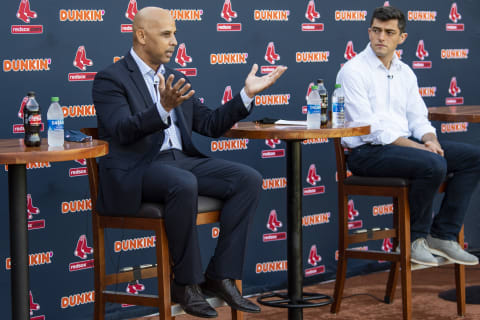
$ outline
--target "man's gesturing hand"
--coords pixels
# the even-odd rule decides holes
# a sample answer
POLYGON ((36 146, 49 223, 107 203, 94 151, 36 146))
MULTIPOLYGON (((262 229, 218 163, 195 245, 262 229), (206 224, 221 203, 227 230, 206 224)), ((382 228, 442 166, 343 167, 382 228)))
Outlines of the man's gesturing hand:
POLYGON ((279 66, 272 72, 268 74, 261 77, 258 77, 255 75, 258 70, 258 64, 253 64, 252 68, 245 81, 245 93, 252 99, 255 95, 274 84, 279 77, 287 70, 287 66, 279 66))
POLYGON ((166 111, 169 112, 176 107, 193 96, 195 92, 194 90, 189 90, 191 86, 189 83, 185 84, 186 80, 183 78, 180 79, 172 86, 174 78, 174 74, 170 74, 166 81, 163 75, 159 73, 158 75, 159 79, 159 86, 160 100, 161 104, 166 111))

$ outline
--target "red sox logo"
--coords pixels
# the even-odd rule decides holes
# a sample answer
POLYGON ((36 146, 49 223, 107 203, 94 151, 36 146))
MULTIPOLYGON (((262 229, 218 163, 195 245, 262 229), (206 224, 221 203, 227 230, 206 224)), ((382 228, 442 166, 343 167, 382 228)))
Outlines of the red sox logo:
POLYGON ((92 60, 87 58, 86 55, 85 47, 82 45, 83 46, 79 46, 76 52, 75 58, 73 62, 73 65, 79 69, 83 71, 86 71, 86 66, 92 66, 93 64, 92 60))
POLYGON ((349 200, 348 203, 348 219, 351 220, 355 220, 353 219, 359 215, 358 209, 357 211, 354 207, 354 202, 353 200, 349 200))
POLYGON ((306 180, 310 185, 315 186, 316 184, 317 181, 318 183, 321 179, 321 177, 316 173, 316 169, 315 164, 311 164, 309 168, 306 180))
POLYGON ((344 57, 346 60, 350 60, 358 54, 354 51, 353 43, 352 41, 348 41, 344 55, 344 57))
POLYGON ((29 0, 21 0, 16 16, 17 16, 17 18, 25 22, 26 23, 30 23, 30 18, 37 18, 37 16, 38 16, 36 12, 31 10, 29 0))
POLYGON ((224 91, 223 97, 221 101, 222 105, 233 99, 231 86, 227 86, 224 91))
POLYGON ((232 0, 225 0, 220 16, 225 20, 228 22, 232 22, 232 18, 237 18, 237 16, 238 16, 236 12, 232 10, 231 1, 232 0))
POLYGON ((309 254, 308 263, 313 266, 317 266, 317 263, 321 261, 321 256, 319 256, 317 252, 317 248, 315 244, 311 246, 309 254))
POLYGON ((30 316, 33 316, 33 311, 37 311, 40 310, 40 306, 39 304, 34 302, 33 298, 32 293, 33 292, 29 291, 29 304, 30 316))
POLYGON ((86 259, 87 258, 87 254, 92 254, 93 252, 93 248, 88 246, 87 244, 87 240, 86 235, 81 235, 78 240, 77 243, 74 253, 74 255, 82 259, 86 259))
POLYGON ((186 67, 188 62, 189 63, 193 61, 192 60, 191 56, 188 56, 186 52, 186 48, 184 43, 181 43, 178 48, 177 51, 177 53, 175 58, 175 62, 181 66, 184 67, 186 67))
POLYGON ((139 294, 137 293, 145 290, 145 286, 142 284, 137 280, 134 282, 132 282, 128 284, 126 288, 126 292, 132 294, 139 294))
POLYGON ((280 60, 280 56, 275 52, 275 47, 273 42, 270 42, 267 47, 266 53, 265 56, 265 60, 271 64, 275 64, 275 62, 280 60))
POLYGON ((282 222, 278 220, 276 210, 271 210, 271 212, 270 212, 267 224, 267 229, 271 230, 271 231, 275 232, 279 229, 278 228, 282 227, 282 222))
POLYGON ((314 22, 316 21, 314 20, 320 18, 320 14, 317 10, 316 12, 314 0, 310 0, 308 3, 307 8, 307 12, 306 10, 305 16, 309 21, 314 22))
POLYGON ((281 143, 280 139, 266 139, 265 142, 266 145, 273 149, 277 147, 275 146, 281 143))
POLYGON ((462 92, 461 91, 460 87, 457 86, 457 81, 456 77, 452 77, 450 82, 449 91, 449 92, 452 96, 456 97, 458 93, 462 92))
POLYGON ((456 23, 459 21, 457 20, 461 20, 462 17, 461 16, 458 12, 457 4, 455 2, 453 3, 452 3, 449 15, 449 19, 454 23, 456 23))
POLYGON ((138 11, 137 7, 137 3, 136 0, 130 0, 128 6, 128 7, 125 14, 126 18, 132 21, 133 21, 134 18, 138 11))
POLYGON ((420 40, 417 46, 416 55, 420 60, 424 60, 426 56, 427 58, 429 55, 428 51, 425 50, 424 41, 422 40, 420 40))

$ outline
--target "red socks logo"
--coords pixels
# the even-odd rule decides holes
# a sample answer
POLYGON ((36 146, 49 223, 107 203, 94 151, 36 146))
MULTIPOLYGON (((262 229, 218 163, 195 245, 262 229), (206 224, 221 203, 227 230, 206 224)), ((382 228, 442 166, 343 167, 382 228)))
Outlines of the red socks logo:
POLYGON ((231 86, 227 86, 224 91, 223 97, 221 101, 222 105, 233 99, 231 86))
POLYGON ((33 311, 38 311, 40 309, 40 305, 39 304, 34 302, 33 299, 33 297, 31 291, 29 293, 29 304, 30 304, 29 308, 30 312, 30 316, 34 315, 33 314, 33 311))
POLYGON ((125 14, 126 18, 132 21, 133 21, 134 18, 138 11, 137 7, 137 3, 136 0, 130 0, 128 6, 127 10, 125 14))
POLYGON ((145 290, 145 287, 142 283, 141 285, 137 279, 135 282, 132 282, 127 285, 126 292, 132 294, 139 294, 137 293, 145 290))
POLYGON ((175 59, 175 62, 182 66, 182 67, 186 67, 187 64, 185 63, 189 63, 192 62, 192 58, 186 54, 186 48, 184 43, 183 43, 179 45, 175 59))
POLYGON ((267 224, 267 229, 271 230, 271 231, 275 232, 279 229, 276 228, 282 227, 282 222, 277 219, 277 214, 275 210, 271 210, 271 212, 270 212, 267 224))
POLYGON ((33 214, 39 214, 40 212, 39 208, 33 206, 32 201, 31 194, 27 194, 27 210, 28 218, 29 220, 33 218, 33 214))
POLYGON ((417 46, 416 55, 419 59, 424 60, 425 57, 428 57, 429 54, 428 51, 425 50, 424 41, 422 40, 420 40, 417 46))
POLYGON ((317 262, 321 261, 321 257, 317 254, 317 249, 316 245, 312 245, 312 246, 309 253, 308 263, 313 266, 316 266, 317 264, 317 262))
POLYGON ((280 144, 280 140, 278 139, 266 139, 265 141, 266 145, 270 147, 271 148, 275 148, 277 144, 280 144))
POLYGON ((457 5, 456 3, 453 3, 450 10, 449 17, 452 22, 457 23, 459 19, 460 20, 461 20, 461 16, 458 12, 457 5))
POLYGON ((393 244, 390 238, 386 238, 388 239, 384 239, 382 245, 382 250, 386 252, 391 252, 393 248, 393 244))
POLYGON ((73 65, 79 69, 83 71, 86 71, 86 66, 92 66, 93 64, 92 60, 87 58, 86 57, 85 47, 83 46, 79 46, 76 53, 74 61, 73 60, 73 65))
POLYGON ((353 200, 349 200, 348 205, 348 219, 350 220, 354 220, 354 216, 355 217, 359 215, 358 209, 357 211, 354 207, 354 203, 353 200))
POLYGON ((30 9, 30 5, 29 0, 21 0, 17 13, 17 18, 25 22, 26 23, 30 23, 30 18, 37 18, 37 14, 35 11, 31 11, 30 9))
POLYGON ((315 186, 317 181, 318 183, 321 179, 319 175, 317 175, 316 170, 316 168, 314 164, 311 164, 309 168, 308 174, 306 180, 309 184, 315 186))
POLYGON ((309 21, 314 22, 315 22, 315 19, 320 17, 320 15, 318 11, 316 11, 315 7, 314 0, 310 0, 307 7, 307 12, 306 10, 305 16, 309 21))
POLYGON ((457 94, 461 92, 461 89, 457 86, 457 82, 456 77, 452 77, 450 82, 449 91, 450 94, 455 97, 457 96, 457 94))
POLYGON ((350 60, 358 54, 354 51, 353 43, 352 41, 348 41, 344 55, 344 57, 346 60, 350 60))
POLYGON ((385 1, 383 6, 385 7, 390 6, 389 1, 385 1))
POLYGON ((87 246, 87 240, 85 235, 81 235, 78 240, 76 248, 74 252, 74 255, 82 259, 86 259, 87 258, 87 254, 89 254, 93 253, 93 248, 87 246))
POLYGON ((276 61, 280 60, 280 56, 279 55, 275 53, 275 49, 274 44, 273 42, 270 42, 267 47, 266 53, 265 56, 265 60, 271 64, 275 64, 276 61))
POLYGON ((232 18, 237 18, 237 13, 231 9, 231 1, 229 0, 225 0, 220 16, 225 20, 228 22, 232 22, 232 18))

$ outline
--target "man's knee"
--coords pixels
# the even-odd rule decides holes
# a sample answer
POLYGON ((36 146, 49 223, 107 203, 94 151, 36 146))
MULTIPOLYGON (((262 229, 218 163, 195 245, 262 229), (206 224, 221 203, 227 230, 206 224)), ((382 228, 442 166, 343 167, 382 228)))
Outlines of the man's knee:
POLYGON ((447 173, 447 165, 446 160, 442 157, 438 155, 435 154, 431 159, 429 163, 428 164, 427 169, 430 173, 432 178, 433 179, 441 183, 445 178, 447 173))
POLYGON ((198 197, 198 185, 197 180, 195 176, 189 172, 184 173, 186 174, 182 174, 181 178, 177 179, 173 182, 171 182, 171 186, 169 189, 169 195, 177 197, 198 197))

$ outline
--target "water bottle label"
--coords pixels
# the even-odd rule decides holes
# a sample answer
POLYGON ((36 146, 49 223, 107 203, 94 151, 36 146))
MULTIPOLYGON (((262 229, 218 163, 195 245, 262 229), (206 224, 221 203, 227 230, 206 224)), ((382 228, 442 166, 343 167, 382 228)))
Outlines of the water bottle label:
POLYGON ((307 105, 307 112, 311 114, 320 114, 321 112, 321 105, 313 104, 313 105, 311 104, 307 105))
POLYGON ((49 131, 64 130, 64 120, 48 120, 48 129, 49 131))
POLYGON ((333 102, 332 108, 332 112, 344 112, 344 103, 338 102, 334 103, 333 102))

